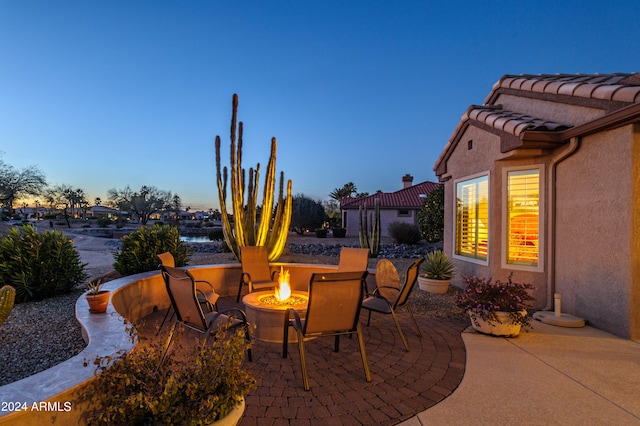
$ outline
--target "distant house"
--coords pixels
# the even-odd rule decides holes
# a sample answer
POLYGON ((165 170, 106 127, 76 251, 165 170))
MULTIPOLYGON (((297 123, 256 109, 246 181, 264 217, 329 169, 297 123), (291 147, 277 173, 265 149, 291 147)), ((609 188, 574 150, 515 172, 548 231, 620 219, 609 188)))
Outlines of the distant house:
POLYGON ((434 166, 436 174, 445 185, 445 252, 453 257, 458 269, 456 285, 462 286, 460 275, 467 274, 504 279, 513 271, 515 280, 536 284, 537 308, 553 309, 554 293, 561 294, 562 311, 587 319, 594 326, 628 338, 640 339, 640 73, 629 74, 583 75, 504 75, 493 87, 483 105, 468 108, 434 166))
POLYGON ((88 212, 87 211, 88 216, 92 217, 113 218, 126 213, 121 211, 104 206, 99 205, 95 205, 90 208, 88 212))
POLYGON ((380 192, 366 197, 356 198, 346 198, 341 201, 342 221, 343 227, 347 228, 347 236, 359 236, 359 208, 366 205, 369 212, 373 212, 376 200, 380 201, 381 236, 389 236, 388 227, 391 222, 403 222, 417 225, 418 213, 424 205, 426 196, 433 190, 441 186, 441 184, 427 181, 413 185, 413 177, 408 174, 402 177, 403 188, 395 192, 387 193, 380 192))

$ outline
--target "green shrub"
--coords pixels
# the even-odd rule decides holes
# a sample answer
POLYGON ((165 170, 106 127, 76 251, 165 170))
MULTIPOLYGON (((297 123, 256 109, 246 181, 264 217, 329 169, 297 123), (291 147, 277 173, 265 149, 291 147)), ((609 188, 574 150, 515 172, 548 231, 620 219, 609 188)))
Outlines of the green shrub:
POLYGON ((106 217, 101 217, 96 220, 96 224, 100 227, 104 227, 105 228, 112 224, 112 220, 110 218, 106 217))
POLYGON ((25 226, 20 229, 12 228, 7 236, 0 241, 0 283, 10 285, 16 289, 16 302, 20 303, 32 300, 39 300, 64 294, 71 292, 75 286, 83 282, 87 277, 84 269, 86 265, 81 263, 79 255, 73 246, 72 242, 59 231, 48 231, 39 235, 32 226, 25 226))
POLYGON ((439 188, 430 192, 427 196, 424 207, 418 212, 418 223, 423 237, 429 242, 436 242, 443 241, 444 231, 444 186, 440 186, 439 188))
POLYGON ((215 241, 219 241, 224 240, 224 234, 222 228, 214 228, 209 232, 208 236, 209 240, 215 241))
POLYGON ((80 401, 90 401, 90 408, 82 415, 88 425, 184 425, 209 424, 225 416, 252 390, 256 389, 256 379, 250 370, 242 367, 248 345, 241 330, 225 332, 222 327, 209 342, 195 341, 191 353, 173 357, 165 355, 163 341, 143 341, 131 353, 119 352, 115 360, 110 356, 96 358, 93 363, 96 367, 96 377, 85 389, 80 401))
POLYGON ((415 244, 419 242, 422 238, 422 236, 418 227, 418 226, 407 223, 401 222, 393 222, 389 224, 388 229, 390 236, 399 244, 415 244))
POLYGON ((113 266, 118 272, 124 276, 130 275, 142 272, 157 270, 160 263, 157 254, 169 251, 173 256, 175 260, 176 266, 184 266, 188 263, 188 258, 190 254, 188 248, 180 239, 178 228, 167 225, 161 225, 155 224, 152 228, 142 227, 121 239, 122 243, 121 248, 114 251, 115 262, 113 266))

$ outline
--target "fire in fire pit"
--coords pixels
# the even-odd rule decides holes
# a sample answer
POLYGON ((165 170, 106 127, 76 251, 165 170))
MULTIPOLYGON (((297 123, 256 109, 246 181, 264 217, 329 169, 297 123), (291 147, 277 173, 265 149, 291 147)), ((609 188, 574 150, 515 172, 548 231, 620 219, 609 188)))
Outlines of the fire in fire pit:
POLYGON ((261 296, 259 297, 259 301, 267 305, 282 306, 297 306, 307 304, 307 297, 293 294, 292 293, 290 285, 290 275, 288 270, 285 271, 282 266, 281 268, 279 279, 279 287, 274 288, 274 294, 261 296))
POLYGON ((281 265, 281 269, 279 277, 279 287, 276 288, 274 295, 277 300, 281 302, 286 301, 291 295, 291 289, 289 284, 290 278, 290 274, 288 270, 285 271, 281 265))

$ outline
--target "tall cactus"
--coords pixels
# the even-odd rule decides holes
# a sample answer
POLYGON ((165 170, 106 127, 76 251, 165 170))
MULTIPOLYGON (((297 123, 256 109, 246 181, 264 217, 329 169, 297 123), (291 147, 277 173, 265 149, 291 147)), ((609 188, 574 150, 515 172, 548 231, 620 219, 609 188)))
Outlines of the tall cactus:
POLYGON ((10 313, 14 305, 15 299, 15 290, 12 286, 6 285, 0 288, 0 325, 6 320, 10 313))
POLYGON ((249 169, 248 187, 245 183, 245 171, 242 167, 243 126, 242 122, 237 123, 238 96, 234 93, 232 101, 232 113, 230 142, 231 190, 231 200, 234 220, 232 225, 227 212, 227 186, 228 174, 226 165, 222 171, 221 177, 220 156, 220 137, 216 136, 215 145, 218 194, 221 208, 223 233, 227 244, 236 257, 240 260, 240 246, 266 246, 268 250, 268 258, 270 262, 279 258, 283 251, 285 246, 291 219, 292 207, 292 181, 288 179, 286 197, 283 196, 284 182, 284 172, 280 173, 279 190, 275 214, 273 214, 274 205, 276 158, 277 145, 275 136, 271 141, 271 151, 266 174, 259 223, 257 217, 257 199, 259 183, 260 165, 249 169), (238 138, 236 143, 236 133, 238 138))
POLYGON ((359 212, 359 232, 360 248, 369 248, 369 257, 374 258, 378 256, 380 245, 380 233, 381 229, 380 214, 380 204, 378 198, 375 201, 375 208, 374 217, 368 219, 366 202, 363 209, 360 205, 359 212))

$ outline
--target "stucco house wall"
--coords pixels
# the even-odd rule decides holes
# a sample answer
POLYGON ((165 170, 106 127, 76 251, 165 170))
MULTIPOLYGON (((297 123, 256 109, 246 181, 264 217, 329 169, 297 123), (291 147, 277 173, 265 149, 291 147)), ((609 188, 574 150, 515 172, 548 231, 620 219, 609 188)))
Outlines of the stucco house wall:
POLYGON ((458 270, 454 285, 463 287, 462 274, 505 279, 513 271, 515 280, 533 283, 537 288, 535 309, 553 309, 554 292, 562 295, 562 311, 584 318, 594 326, 624 337, 640 340, 640 74, 625 74, 504 76, 495 84, 482 106, 472 105, 463 116, 434 166, 434 171, 445 187, 445 216, 444 251, 453 258, 458 270), (537 268, 506 265, 507 239, 506 171, 521 167, 528 169, 534 166, 540 169, 539 218, 541 222, 538 245, 539 264, 537 268), (488 249, 486 263, 455 255, 456 199, 456 183, 479 175, 488 174, 489 208, 488 249))
MULTIPOLYGON (((557 255, 556 290, 563 295, 562 306, 581 317, 587 317, 594 326, 622 334, 631 327, 631 305, 634 281, 632 275, 633 257, 630 250, 634 236, 631 217, 628 212, 633 212, 632 201, 634 197, 632 144, 634 139, 633 125, 582 138, 579 150, 557 167, 557 194, 556 233, 557 255)), ((636 276, 635 285, 639 282, 636 276)))

